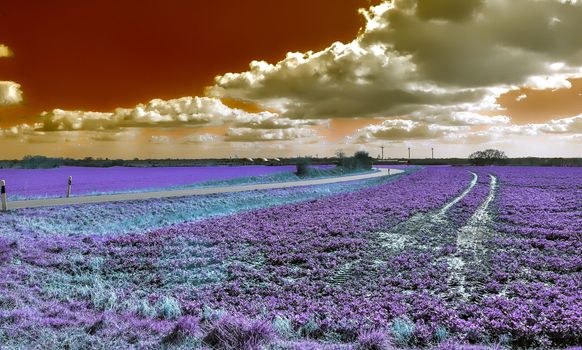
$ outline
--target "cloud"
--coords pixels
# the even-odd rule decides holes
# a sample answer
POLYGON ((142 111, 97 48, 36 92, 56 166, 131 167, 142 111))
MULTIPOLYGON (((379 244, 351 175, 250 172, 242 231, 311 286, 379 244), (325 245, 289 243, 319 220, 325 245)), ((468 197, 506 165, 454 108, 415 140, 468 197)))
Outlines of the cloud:
MULTIPOLYGON (((117 141, 127 137, 134 137, 136 134, 128 131, 146 128, 206 127, 225 126, 230 130, 223 140, 239 142, 243 140, 247 142, 257 141, 286 140, 305 137, 315 133, 309 127, 322 124, 320 120, 298 120, 280 117, 278 114, 269 112, 251 113, 238 109, 228 107, 218 99, 206 97, 184 97, 179 99, 167 100, 156 99, 144 104, 140 104, 133 108, 119 108, 112 112, 75 111, 56 109, 49 112, 43 112, 34 125, 26 125, 27 132, 35 132, 37 136, 48 135, 56 133, 86 132, 89 139, 97 141, 117 141)), ((206 134, 186 138, 180 143, 202 143, 219 140, 216 136, 206 134)), ((169 136, 152 136, 149 142, 158 144, 171 142, 169 136)), ((11 134, 7 131, 0 136, 7 137, 11 134)))
POLYGON ((22 102, 22 92, 20 88, 20 84, 10 81, 0 81, 0 106, 5 105, 13 105, 22 102))
POLYGON ((552 134, 582 134, 582 115, 572 117, 554 120, 552 120, 546 123, 537 124, 517 125, 509 126, 502 128, 493 129, 492 132, 497 132, 501 134, 529 135, 552 134))
POLYGON ((425 122, 398 119, 388 120, 379 125, 370 125, 355 132, 352 136, 348 137, 348 143, 366 143, 380 141, 391 141, 396 142, 426 140, 432 140, 447 143, 456 143, 475 144, 496 141, 510 140, 516 137, 543 137, 549 139, 557 137, 562 140, 576 142, 582 134, 582 115, 554 120, 544 123, 521 125, 495 125, 483 130, 476 130, 471 126, 447 126, 425 122))
POLYGON ((6 45, 0 44, 0 58, 5 57, 12 57, 13 55, 13 53, 11 49, 7 46, 6 45))
POLYGON ((161 127, 215 126, 229 124, 236 128, 263 129, 287 129, 317 125, 322 122, 311 120, 295 120, 281 117, 277 114, 269 112, 249 113, 242 110, 228 107, 218 99, 206 97, 184 97, 179 99, 167 100, 155 99, 146 104, 140 104, 133 108, 119 108, 110 113, 79 111, 68 111, 57 109, 43 113, 40 117, 41 131, 115 131, 126 128, 161 127))
POLYGON ((63 141, 65 136, 67 136, 62 133, 48 133, 40 131, 35 130, 35 126, 32 126, 28 124, 21 124, 7 128, 0 128, 0 140, 4 140, 15 141, 23 143, 53 143, 63 141))
POLYGON ((237 128, 230 128, 225 135, 225 141, 236 142, 257 142, 280 141, 288 141, 305 138, 314 137, 315 133, 312 129, 306 128, 267 129, 237 128))
POLYGON ((517 98, 516 96, 516 101, 519 102, 524 100, 528 98, 528 95, 526 94, 520 94, 517 98))
POLYGON ((96 132, 89 132, 89 138, 94 141, 105 142, 112 142, 125 141, 136 136, 139 133, 129 131, 107 132, 98 131, 96 132))
POLYGON ((512 121, 509 117, 502 115, 488 116, 477 113, 469 112, 452 112, 449 117, 450 123, 453 125, 468 125, 472 126, 495 125, 501 125, 508 124, 512 121))
POLYGON ((207 144, 216 142, 220 140, 221 138, 217 135, 211 134, 205 133, 207 134, 200 134, 192 135, 185 137, 182 141, 182 143, 187 144, 207 144))
POLYGON ((118 109, 114 114, 120 121, 120 126, 142 126, 155 125, 172 126, 221 124, 225 121, 235 119, 237 116, 246 113, 238 109, 233 109, 223 104, 220 100, 206 97, 183 97, 183 98, 168 100, 155 99, 146 104, 141 104, 131 109, 118 109))
POLYGON ((464 132, 448 135, 447 139, 450 141, 464 141, 470 143, 477 143, 493 141, 510 140, 516 137, 541 137, 547 140, 552 140, 556 141, 563 140, 574 142, 579 142, 579 138, 582 134, 582 115, 562 119, 552 120, 546 123, 518 125, 495 126, 485 130, 464 132))
POLYGON ((155 135, 150 137, 149 142, 155 144, 168 144, 171 142, 171 138, 168 136, 155 135))
MULTIPOLYGON (((23 98, 20 84, 12 81, 0 81, 0 106, 12 105, 16 104, 21 103, 23 98)), ((7 45, 0 44, 0 58, 10 57, 14 56, 12 51, 7 45)))
POLYGON ((396 141, 411 140, 434 139, 442 138, 452 133, 458 133, 462 131, 468 131, 468 127, 454 126, 444 126, 436 124, 431 124, 409 120, 396 119, 394 120, 387 120, 379 125, 371 125, 362 129, 358 130, 354 139, 356 143, 363 143, 376 140, 396 141))
POLYGON ((220 124, 246 114, 244 111, 227 107, 220 100, 204 97, 184 97, 177 99, 167 100, 155 99, 145 104, 140 104, 133 108, 119 108, 110 113, 83 111, 67 111, 58 109, 48 112, 44 112, 40 117, 44 131, 83 130, 117 130, 121 128, 138 127, 151 127, 194 126, 220 124))
POLYGON ((41 113, 39 129, 46 132, 54 131, 77 131, 82 130, 86 131, 107 130, 118 130, 120 120, 115 117, 113 113, 88 112, 84 111, 69 111, 58 109, 54 109, 53 111, 41 113))
MULTIPOLYGON (((248 71, 240 73, 229 73, 216 77, 214 85, 208 88, 207 93, 214 97, 236 99, 255 103, 281 112, 282 117, 294 119, 377 117, 397 117, 420 121, 432 118, 434 123, 450 124, 455 117, 457 123, 463 123, 458 113, 468 112, 475 113, 499 110, 496 100, 502 94, 522 86, 537 88, 558 88, 569 87, 567 79, 582 76, 582 36, 577 34, 582 18, 582 3, 554 0, 393 0, 363 11, 368 24, 351 43, 335 43, 326 49, 318 52, 290 53, 282 61, 272 64, 262 61, 253 61, 248 71)), ((476 118, 468 118, 468 125, 472 125, 476 118)), ((507 123, 507 118, 492 121, 507 123)))
POLYGON ((443 20, 460 21, 466 20, 472 17, 475 13, 483 4, 483 0, 425 0, 416 2, 416 13, 418 17, 424 20, 435 20, 439 19, 443 20))
POLYGON ((301 120, 285 118, 280 117, 278 114, 269 112, 263 112, 259 113, 251 113, 241 114, 236 117, 234 122, 234 126, 240 128, 265 129, 282 129, 295 128, 303 126, 313 126, 321 124, 323 122, 316 120, 301 120))
POLYGON ((34 128, 31 126, 27 124, 21 124, 19 125, 14 126, 7 128, 0 128, 0 137, 3 138, 12 139, 16 139, 20 138, 24 135, 30 134, 34 133, 34 128))

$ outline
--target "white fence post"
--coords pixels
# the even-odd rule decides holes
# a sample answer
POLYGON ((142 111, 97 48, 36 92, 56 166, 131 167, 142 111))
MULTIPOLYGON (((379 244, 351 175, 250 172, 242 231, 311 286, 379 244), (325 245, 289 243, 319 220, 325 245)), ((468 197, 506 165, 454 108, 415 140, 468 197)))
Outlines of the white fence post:
POLYGON ((69 176, 68 181, 67 192, 66 197, 69 198, 71 194, 72 180, 72 176, 69 176))
POLYGON ((0 187, 1 201, 1 207, 2 211, 7 211, 7 204, 6 185, 5 180, 1 180, 0 183, 1 189, 0 187))

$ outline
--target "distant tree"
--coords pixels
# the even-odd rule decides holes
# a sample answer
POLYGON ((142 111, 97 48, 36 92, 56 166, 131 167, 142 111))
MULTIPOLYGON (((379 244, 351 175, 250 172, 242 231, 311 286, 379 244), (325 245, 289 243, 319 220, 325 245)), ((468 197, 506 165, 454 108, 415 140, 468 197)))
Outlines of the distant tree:
POLYGON ((43 156, 29 156, 24 156, 21 162, 21 167, 29 169, 48 168, 55 168, 61 166, 63 162, 63 160, 59 158, 51 158, 43 156))
POLYGON ((295 172, 297 176, 304 176, 308 175, 309 171, 309 165, 311 164, 311 160, 308 158, 299 158, 296 162, 296 172, 295 172))
POLYGON ((356 165, 356 169, 371 169, 373 164, 372 158, 370 157, 368 152, 363 151, 359 151, 354 154, 354 157, 356 165))
POLYGON ((471 164, 479 166, 496 165, 501 165, 505 164, 508 158, 503 151, 498 150, 494 149, 486 149, 488 150, 473 152, 469 157, 471 164))
POLYGON ((359 151, 354 154, 354 156, 346 158, 341 158, 339 161, 339 166, 350 170, 365 169, 371 169, 373 164, 373 160, 372 159, 367 152, 363 151, 359 151))

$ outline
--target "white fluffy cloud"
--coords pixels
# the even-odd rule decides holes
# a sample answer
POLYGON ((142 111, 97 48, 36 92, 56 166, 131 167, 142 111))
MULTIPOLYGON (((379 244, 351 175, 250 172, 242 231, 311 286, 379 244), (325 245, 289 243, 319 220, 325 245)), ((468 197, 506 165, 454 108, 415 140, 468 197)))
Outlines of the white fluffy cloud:
POLYGON ((206 133, 202 134, 198 134, 192 135, 185 137, 182 141, 182 143, 187 144, 208 144, 216 142, 220 140, 220 137, 217 135, 206 133))
MULTIPOLYGON (((227 106, 218 99, 206 97, 184 97, 179 99, 167 100, 155 99, 146 104, 140 104, 133 108, 119 108, 112 112, 72 111, 57 109, 41 114, 37 123, 7 130, 0 134, 3 137, 15 137, 25 135, 22 131, 35 132, 37 136, 60 132, 88 132, 90 140, 101 141, 116 141, 125 136, 135 137, 137 133, 128 133, 127 130, 142 128, 206 127, 217 126, 224 126, 229 129, 223 139, 229 141, 237 141, 253 142, 296 139, 310 136, 315 132, 309 127, 321 124, 320 120, 297 120, 281 117, 277 114, 269 112, 251 113, 227 106)), ((182 143, 193 143, 214 142, 218 138, 207 133, 186 138, 182 143)), ((168 144, 171 139, 167 136, 152 136, 149 141, 156 144, 168 144)))
POLYGON ((531 136, 547 134, 582 134, 582 115, 573 117, 554 120, 552 120, 546 123, 521 125, 514 125, 502 127, 491 128, 490 133, 505 135, 527 135, 531 136))
POLYGON ((275 64, 259 61, 252 62, 249 71, 240 73, 228 73, 216 78, 215 85, 208 89, 209 95, 250 101, 280 111, 284 117, 296 119, 375 117, 397 117, 421 121, 432 119, 432 123, 474 125, 479 122, 486 125, 507 124, 510 120, 505 117, 476 117, 476 113, 499 109, 496 102, 497 97, 510 90, 525 86, 536 88, 553 88, 568 87, 568 78, 582 76, 582 36, 578 35, 582 18, 582 5, 578 2, 551 0, 393 0, 363 11, 367 19, 367 25, 354 41, 346 44, 336 43, 321 52, 289 53, 285 59, 275 64))
POLYGON ((155 135, 150 137, 149 142, 155 144, 168 144, 171 142, 171 138, 169 136, 161 135, 155 135))
POLYGON ((0 128, 0 137, 5 138, 19 138, 25 135, 29 134, 34 133, 34 128, 31 126, 27 124, 21 124, 19 125, 14 126, 7 128, 0 128))
POLYGON ((296 128, 274 129, 263 129, 241 128, 230 128, 226 134, 225 141, 238 142, 257 142, 280 141, 289 141, 299 139, 314 137, 315 135, 314 130, 307 128, 296 128))
POLYGON ((179 99, 167 100, 155 99, 146 104, 140 104, 133 108, 119 108, 111 113, 79 111, 66 111, 58 109, 43 113, 40 118, 43 125, 42 129, 46 131, 81 130, 116 130, 122 128, 137 127, 160 126, 166 127, 183 126, 219 125, 227 121, 234 120, 242 116, 250 118, 245 111, 230 108, 217 99, 202 97, 184 97, 179 99))
MULTIPOLYGON (((4 105, 12 105, 20 103, 22 100, 22 93, 20 84, 16 83, 12 81, 0 81, 0 107, 4 105)), ((10 57, 14 56, 12 51, 7 45, 0 44, 0 58, 10 57)))
POLYGON ((0 81, 0 106, 5 105, 11 105, 20 103, 22 100, 22 92, 20 88, 20 84, 10 81, 0 81))
POLYGON ((118 130, 123 128, 142 127, 212 126, 230 124, 239 129, 266 129, 270 130, 289 129, 318 124, 320 121, 300 120, 294 120, 280 117, 276 114, 268 112, 254 113, 249 113, 242 110, 228 107, 218 99, 205 97, 184 97, 179 99, 169 100, 153 100, 146 104, 141 104, 132 109, 118 108, 115 112, 109 113, 78 111, 68 111, 57 109, 42 114, 40 119, 41 131, 97 131, 118 130))
POLYGON ((259 113, 249 113, 239 114, 234 121, 234 126, 240 128, 265 129, 282 129, 295 128, 305 126, 314 126, 322 123, 320 122, 322 121, 305 119, 305 120, 280 117, 277 113, 267 112, 263 112, 259 113))
POLYGON ((434 139, 439 139, 447 136, 447 135, 470 130, 467 126, 445 126, 409 120, 396 119, 394 120, 387 120, 379 125, 371 125, 360 130, 359 129, 353 140, 357 143, 363 143, 378 140, 398 141, 411 140, 434 139))
POLYGON ((13 53, 11 49, 7 46, 3 44, 0 44, 0 58, 5 57, 12 57, 13 55, 13 53))
POLYGON ((379 125, 371 125, 359 130, 348 139, 352 143, 362 143, 380 141, 390 141, 399 142, 413 140, 438 140, 447 143, 455 142, 470 143, 480 143, 523 136, 534 137, 552 137, 559 136, 573 142, 579 142, 577 135, 582 135, 582 115, 568 118, 553 120, 546 123, 519 125, 497 125, 484 130, 475 131, 471 126, 446 126, 408 120, 388 120, 379 125))

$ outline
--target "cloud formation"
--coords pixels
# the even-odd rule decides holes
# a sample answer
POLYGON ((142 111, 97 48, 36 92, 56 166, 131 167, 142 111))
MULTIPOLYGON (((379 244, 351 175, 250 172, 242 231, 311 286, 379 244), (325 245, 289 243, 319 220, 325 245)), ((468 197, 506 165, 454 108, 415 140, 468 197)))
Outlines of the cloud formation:
POLYGON ((217 99, 202 97, 185 97, 176 99, 168 100, 155 99, 145 104, 140 104, 133 108, 119 108, 110 113, 83 111, 68 111, 57 109, 42 114, 40 120, 44 131, 117 130, 121 128, 142 127, 150 127, 154 126, 161 127, 186 126, 219 125, 226 121, 235 120, 239 117, 251 118, 244 111, 230 108, 217 99))
POLYGON ((216 135, 207 133, 203 133, 205 134, 197 134, 188 136, 182 139, 182 143, 187 144, 208 144, 213 143, 219 141, 220 137, 216 135))
MULTIPOLYGON (((59 133, 86 132, 92 141, 117 141, 123 137, 136 137, 136 132, 128 133, 130 129, 138 130, 146 128, 209 127, 224 126, 227 131, 222 140, 237 142, 255 142, 298 139, 313 135, 314 131, 310 127, 322 124, 320 120, 298 120, 280 117, 278 114, 269 112, 251 113, 227 106, 218 99, 206 97, 184 97, 177 99, 167 100, 155 99, 145 104, 140 104, 133 108, 119 108, 112 112, 75 111, 56 109, 41 114, 35 125, 24 125, 3 131, 0 136, 24 137, 33 133, 37 136, 59 133)), ((186 138, 182 143, 199 143, 217 141, 216 135, 202 134, 186 138)), ((158 144, 170 144, 170 136, 151 136, 148 142, 158 144)))
POLYGON ((249 113, 242 110, 228 107, 218 99, 205 97, 184 97, 179 99, 167 100, 155 99, 146 104, 140 104, 133 108, 119 108, 111 113, 79 111, 68 111, 57 109, 42 114, 40 119, 42 131, 76 131, 117 130, 121 128, 144 127, 210 126, 215 126, 230 123, 239 128, 266 129, 285 129, 309 125, 315 125, 320 122, 307 120, 293 120, 286 118, 280 118, 277 114, 268 112, 254 113, 249 113))
POLYGON ((306 128, 296 128, 274 129, 263 129, 241 128, 230 128, 226 134, 225 141, 236 142, 256 142, 279 141, 289 141, 299 139, 314 137, 315 133, 312 129, 306 128))
POLYGON ((471 144, 495 141, 508 140, 512 138, 525 136, 532 137, 558 137, 575 142, 580 142, 577 136, 582 135, 582 115, 574 117, 552 120, 545 123, 518 125, 498 125, 482 130, 476 130, 470 126, 447 126, 425 122, 398 119, 385 121, 379 125, 371 125, 361 129, 348 138, 349 142, 358 144, 363 143, 383 141, 399 142, 421 140, 430 140, 448 143, 460 143, 471 144))
POLYGON ((5 57, 12 57, 13 55, 13 53, 11 49, 7 46, 3 44, 0 44, 0 58, 5 57))
MULTIPOLYGON (((289 53, 285 59, 275 64, 259 61, 252 61, 249 71, 240 73, 228 73, 216 78, 215 85, 208 89, 208 95, 249 101, 281 112, 282 116, 293 119, 375 117, 403 117, 416 121, 432 119, 434 123, 451 124, 451 119, 462 125, 461 113, 475 113, 499 110, 496 99, 502 94, 519 87, 550 88, 568 87, 568 78, 582 77, 582 37, 577 34, 582 18, 582 6, 579 2, 550 0, 393 0, 361 12, 367 17, 367 24, 355 40, 347 44, 335 43, 321 52, 289 53)), ((472 116, 466 123, 473 126, 476 120, 472 116)), ((486 126, 492 124, 483 117, 486 126)))
MULTIPOLYGON (((16 104, 21 103, 23 98, 20 84, 12 81, 0 81, 0 106, 12 105, 16 104)), ((6 45, 0 44, 0 58, 12 57, 13 53, 11 49, 6 45)))
POLYGON ((20 84, 10 81, 0 81, 0 106, 5 105, 12 105, 17 104, 21 102, 23 98, 20 84))
POLYGON ((358 131, 355 142, 362 143, 378 140, 400 141, 409 140, 436 139, 442 138, 452 133, 457 133, 470 130, 469 128, 461 126, 444 126, 436 124, 431 124, 409 120, 394 119, 396 120, 388 120, 379 125, 371 125, 358 131))

